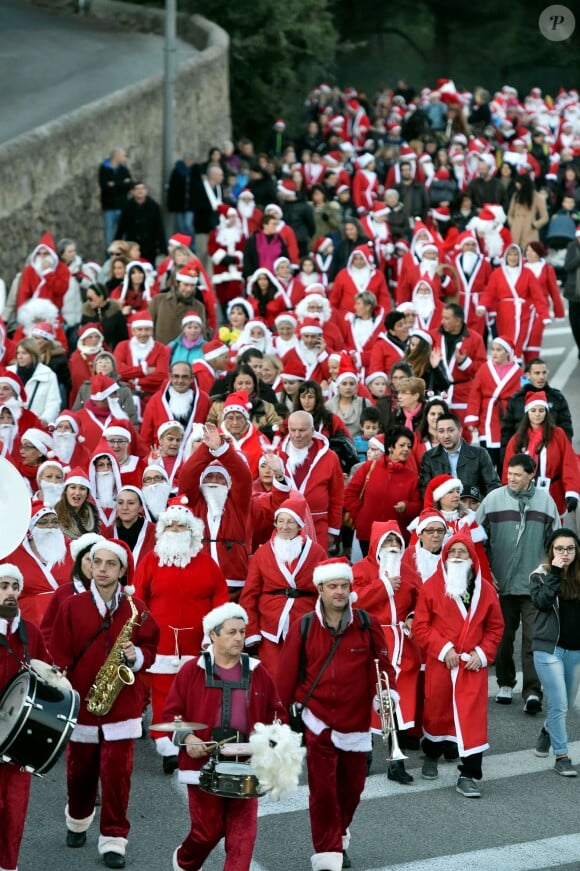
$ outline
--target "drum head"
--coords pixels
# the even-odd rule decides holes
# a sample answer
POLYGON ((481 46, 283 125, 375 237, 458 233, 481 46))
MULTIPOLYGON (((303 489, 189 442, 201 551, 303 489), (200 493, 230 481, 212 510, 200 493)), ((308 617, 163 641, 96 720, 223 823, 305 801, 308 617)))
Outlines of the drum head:
POLYGON ((30 666, 41 679, 51 686, 64 691, 68 691, 72 690, 72 686, 64 674, 56 668, 41 660, 35 659, 31 659, 30 666))
POLYGON ((239 776, 245 777, 255 775, 249 764, 236 762, 218 762, 215 767, 215 772, 220 775, 239 776))
POLYGON ((30 683, 30 676, 28 672, 20 672, 10 681, 0 700, 0 753, 6 741, 10 736, 19 719, 25 703, 28 696, 30 683))

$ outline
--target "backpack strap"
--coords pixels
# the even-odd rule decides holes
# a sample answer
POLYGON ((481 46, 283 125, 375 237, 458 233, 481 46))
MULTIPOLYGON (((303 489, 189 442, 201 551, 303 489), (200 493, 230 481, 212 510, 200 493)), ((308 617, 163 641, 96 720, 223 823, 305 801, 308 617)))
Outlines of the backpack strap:
POLYGON ((304 681, 306 676, 306 641, 314 616, 314 612, 309 612, 302 617, 300 626, 301 642, 298 679, 301 684, 304 681))

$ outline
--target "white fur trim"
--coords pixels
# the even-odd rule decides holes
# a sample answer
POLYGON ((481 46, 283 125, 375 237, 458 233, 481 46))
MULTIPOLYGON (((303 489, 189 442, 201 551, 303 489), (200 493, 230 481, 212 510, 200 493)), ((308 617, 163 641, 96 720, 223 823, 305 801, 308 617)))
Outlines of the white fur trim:
POLYGON ((333 581, 342 580, 353 581, 353 574, 351 566, 346 563, 338 563, 331 563, 330 565, 323 563, 315 567, 313 575, 313 584, 317 586, 322 583, 333 581))
POLYGON ((348 850, 348 849, 350 845, 351 836, 349 828, 347 828, 346 833, 346 834, 342 836, 342 847, 343 851, 348 850))
POLYGON ((447 528, 445 521, 443 517, 434 513, 430 513, 430 514, 419 523, 418 523, 416 528, 418 536, 426 527, 429 523, 436 522, 442 524, 446 530, 447 528))
POLYGON ((109 426, 104 429, 102 434, 105 439, 112 436, 112 437, 125 438, 129 441, 131 441, 131 433, 126 428, 119 426, 113 425, 115 426, 109 426))
POLYGON ((192 785, 199 785, 200 772, 192 770, 178 770, 178 782, 187 784, 192 785))
POLYGON ((488 661, 486 656, 481 647, 475 645, 474 650, 479 656, 481 660, 483 668, 488 666, 488 661))
POLYGON ((126 847, 128 842, 126 838, 101 835, 99 835, 98 846, 98 851, 101 856, 108 852, 113 852, 125 856, 126 847))
POLYGON ((248 615, 244 608, 233 602, 228 602, 210 611, 203 619, 203 629, 205 634, 209 636, 211 631, 226 620, 236 618, 242 619, 246 626, 248 623, 248 615))
POLYGON ((298 524, 300 528, 304 528, 305 522, 303 518, 298 514, 292 510, 287 508, 281 507, 275 511, 274 516, 275 521, 280 513, 285 513, 291 516, 298 524))
POLYGON ((68 803, 65 807, 65 817, 67 829, 75 833, 82 833, 87 831, 94 819, 95 815, 95 811, 93 810, 92 814, 83 819, 76 819, 71 817, 69 813, 69 806, 68 803))
POLYGON ((157 753, 162 757, 175 756, 177 752, 176 748, 172 741, 166 736, 155 739, 155 745, 157 753))
POLYGON ((149 673, 156 674, 173 674, 177 673, 183 664, 193 659, 192 655, 181 656, 178 660, 174 654, 167 655, 157 654, 153 665, 146 671, 149 673))
POLYGON ((443 647, 439 653, 437 657, 439 661, 443 662, 446 654, 454 646, 452 642, 447 642, 443 647))
POLYGON ((99 744, 98 727, 87 725, 77 723, 71 735, 70 740, 79 743, 99 744))
POLYGON ((104 723, 101 727, 105 740, 111 741, 127 739, 137 739, 142 737, 142 721, 140 717, 112 723, 104 723))
POLYGON ((448 494, 455 489, 459 489, 461 493, 463 489, 463 483, 457 478, 452 478, 442 484, 433 491, 433 498, 434 502, 438 502, 444 496, 448 494))
POLYGON ((75 560, 81 552, 99 542, 106 541, 103 536, 96 533, 86 533, 78 538, 70 541, 69 549, 72 559, 75 560))
POLYGON ((22 593, 24 581, 22 573, 16 565, 9 563, 2 563, 0 566, 0 578, 10 578, 18 582, 19 591, 22 593))
POLYGON ((127 552, 123 547, 109 539, 103 539, 104 543, 98 542, 91 547, 90 554, 91 562, 94 558, 95 553, 99 550, 106 550, 111 552, 118 557, 123 567, 127 569, 128 557, 127 552))
POLYGON ((322 853, 315 853, 311 858, 312 871, 341 871, 342 868, 343 858, 342 852, 326 852, 322 853))
MULTIPOLYGON (((135 647, 136 657, 135 663, 130 667, 132 672, 135 673, 141 670, 143 666, 144 662, 144 656, 142 651, 139 647, 135 647)), ((127 592, 129 588, 125 588, 125 592, 127 592)), ((132 593, 129 594, 132 595, 132 593)))
MULTIPOLYGON (((537 406, 541 406, 549 410, 549 405, 546 400, 538 399, 534 399, 526 403, 524 407, 524 412, 526 413, 533 407, 537 406)), ((498 340, 493 340, 496 341, 498 340)))

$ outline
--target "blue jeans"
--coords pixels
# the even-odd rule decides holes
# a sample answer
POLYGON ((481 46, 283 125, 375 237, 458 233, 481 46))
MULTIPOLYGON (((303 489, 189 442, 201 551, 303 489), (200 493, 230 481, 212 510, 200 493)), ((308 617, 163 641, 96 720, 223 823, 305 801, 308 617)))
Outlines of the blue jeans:
POLYGON ((191 248, 193 249, 195 238, 195 233, 193 223, 194 215, 193 211, 188 211, 184 212, 173 212, 175 220, 175 228, 177 233, 188 235, 192 237, 191 248))
POLYGON ((107 250, 111 243, 115 238, 116 231, 119 221, 121 213, 121 209, 115 209, 111 210, 103 210, 102 214, 103 216, 103 222, 105 241, 105 248, 107 250))
POLYGON ((557 646, 554 652, 534 651, 533 655, 535 668, 542 683, 547 701, 547 714, 545 722, 545 728, 549 733, 554 754, 558 756, 567 755, 567 744, 566 717, 569 707, 573 706, 580 684, 580 650, 567 650, 557 646))

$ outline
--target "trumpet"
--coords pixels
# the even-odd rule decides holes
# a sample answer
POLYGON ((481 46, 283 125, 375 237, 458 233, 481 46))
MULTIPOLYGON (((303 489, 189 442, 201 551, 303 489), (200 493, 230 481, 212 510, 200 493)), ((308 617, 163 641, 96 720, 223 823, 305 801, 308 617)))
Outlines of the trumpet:
POLYGON ((383 742, 386 746, 390 746, 390 754, 386 759, 390 762, 401 761, 408 758, 402 751, 399 745, 394 716, 393 705, 390 693, 390 686, 388 676, 386 671, 380 671, 379 659, 374 659, 377 679, 376 688, 376 695, 378 703, 378 711, 381 722, 381 729, 383 742))

